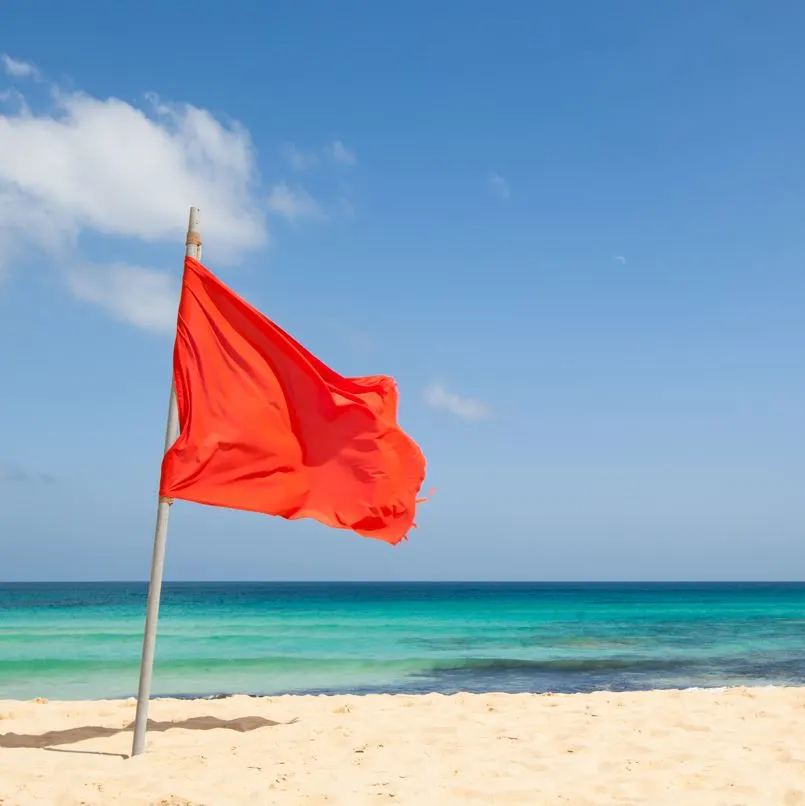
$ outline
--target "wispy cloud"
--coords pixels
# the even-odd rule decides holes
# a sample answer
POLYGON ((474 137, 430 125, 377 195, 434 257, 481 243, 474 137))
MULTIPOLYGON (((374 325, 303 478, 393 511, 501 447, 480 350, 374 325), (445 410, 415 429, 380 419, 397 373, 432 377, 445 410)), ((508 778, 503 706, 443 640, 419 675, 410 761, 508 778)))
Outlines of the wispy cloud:
POLYGON ((328 330, 335 339, 342 342, 349 347, 352 352, 362 354, 370 354, 376 352, 379 347, 378 339, 375 334, 371 334, 343 320, 331 319, 323 322, 324 327, 328 330))
POLYGON ((354 152, 350 149, 339 139, 334 141, 317 150, 306 150, 293 143, 287 143, 282 148, 282 154, 291 168, 296 171, 310 170, 319 166, 325 161, 340 166, 350 167, 357 165, 357 158, 354 152))
POLYGON ((0 103, 16 103, 18 114, 30 115, 30 110, 28 106, 24 95, 15 88, 11 88, 0 91, 0 103))
POLYGON ((269 210, 291 222, 304 218, 315 218, 324 215, 317 201, 300 185, 292 187, 283 181, 275 185, 271 190, 268 200, 269 210))
POLYGON ((434 382, 424 390, 424 399, 427 405, 434 409, 443 410, 461 418, 468 420, 477 421, 489 419, 492 414, 490 407, 485 403, 477 399, 462 396, 450 391, 440 382, 434 382))
POLYGON ((625 256, 621 255, 615 255, 615 260, 625 265, 627 261, 626 260, 625 256))
POLYGON ((38 77, 39 72, 35 65, 31 63, 14 59, 6 54, 0 55, 0 63, 2 63, 3 69, 6 74, 14 78, 33 78, 38 77))
POLYGON ((293 143, 287 143, 282 148, 282 153, 285 159, 293 170, 298 171, 304 171, 316 167, 320 162, 320 158, 318 153, 311 151, 305 151, 301 149, 293 143))
POLYGON ((489 185, 493 193, 503 200, 507 200, 510 199, 511 193, 510 186, 507 180, 502 177, 499 173, 493 172, 489 178, 489 185))
POLYGON ((329 156, 331 160, 337 164, 345 166, 356 166, 357 160, 355 153, 345 146, 343 142, 339 140, 335 140, 323 150, 329 156))
POLYGON ((166 273, 147 268, 121 263, 117 263, 106 266, 86 265, 71 269, 67 275, 68 284, 76 298, 100 306, 120 321, 133 325, 143 330, 159 334, 171 334, 175 331, 179 291, 178 278, 166 273))
POLYGON ((29 471, 16 464, 4 464, 0 463, 0 484, 50 484, 56 481, 55 476, 47 473, 29 471))

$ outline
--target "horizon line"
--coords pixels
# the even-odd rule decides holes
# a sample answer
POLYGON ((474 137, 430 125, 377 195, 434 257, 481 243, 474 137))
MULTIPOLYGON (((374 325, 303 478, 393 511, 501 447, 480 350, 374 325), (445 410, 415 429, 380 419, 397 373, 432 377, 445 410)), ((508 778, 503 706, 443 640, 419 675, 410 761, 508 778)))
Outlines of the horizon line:
MULTIPOLYGON (((222 579, 218 580, 182 579, 164 580, 163 584, 192 584, 201 585, 224 584, 273 584, 292 585, 296 584, 385 585, 438 585, 455 584, 478 585, 624 585, 646 584, 679 585, 704 584, 714 585, 747 584, 757 585, 768 584, 805 584, 805 579, 611 579, 562 579, 556 580, 534 579, 528 580, 520 579, 498 580, 470 579, 382 580, 296 579, 292 580, 254 579, 222 579)), ((148 585, 149 579, 67 580, 39 579, 41 580, 0 580, 0 586, 11 585, 62 584, 67 585, 138 584, 148 585)))

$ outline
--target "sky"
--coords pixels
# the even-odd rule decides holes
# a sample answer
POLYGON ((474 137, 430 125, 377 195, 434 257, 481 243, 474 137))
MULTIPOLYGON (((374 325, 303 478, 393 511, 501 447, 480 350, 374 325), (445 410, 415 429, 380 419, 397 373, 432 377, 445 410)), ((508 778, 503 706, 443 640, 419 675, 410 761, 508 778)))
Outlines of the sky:
POLYGON ((165 578, 188 580, 653 580, 802 579, 805 566, 805 106, 803 102, 805 5, 775 0, 612 0, 608 3, 450 0, 193 3, 85 0, 79 8, 56 0, 5 0, 0 6, 0 471, 0 580, 137 580, 148 575, 171 366, 172 336, 189 206, 200 206, 205 265, 340 373, 394 375, 401 391, 400 422, 427 455, 430 500, 420 507, 411 540, 395 547, 318 525, 176 502, 171 515, 165 578))

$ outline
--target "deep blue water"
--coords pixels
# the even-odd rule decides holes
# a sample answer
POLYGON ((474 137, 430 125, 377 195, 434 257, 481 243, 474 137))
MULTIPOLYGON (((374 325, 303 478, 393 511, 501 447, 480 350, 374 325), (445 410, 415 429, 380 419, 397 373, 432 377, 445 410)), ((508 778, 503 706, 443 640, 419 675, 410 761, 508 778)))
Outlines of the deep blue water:
MULTIPOLYGON (((207 695, 231 693, 331 692, 586 691, 749 684, 805 684, 805 584, 508 584, 174 583, 164 586, 154 684, 154 695, 207 695)), ((84 698, 130 696, 136 691, 146 596, 144 583, 0 585, 0 698, 84 698)))

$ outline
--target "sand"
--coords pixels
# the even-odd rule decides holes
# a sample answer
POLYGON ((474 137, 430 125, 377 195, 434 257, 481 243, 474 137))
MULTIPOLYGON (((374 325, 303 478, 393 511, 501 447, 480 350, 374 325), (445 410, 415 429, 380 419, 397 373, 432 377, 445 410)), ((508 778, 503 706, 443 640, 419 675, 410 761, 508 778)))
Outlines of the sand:
POLYGON ((153 723, 145 755, 129 758, 134 701, 60 702, 0 702, 0 802, 4 806, 118 804, 122 806, 336 805, 423 804, 561 804, 565 806, 597 806, 605 804, 650 804, 654 806, 738 806, 746 804, 805 806, 805 688, 740 689, 575 695, 466 695, 234 698, 212 701, 156 700, 151 707, 153 723))

